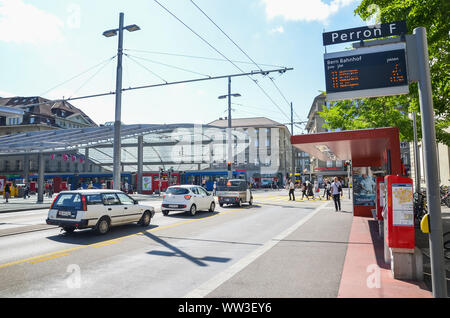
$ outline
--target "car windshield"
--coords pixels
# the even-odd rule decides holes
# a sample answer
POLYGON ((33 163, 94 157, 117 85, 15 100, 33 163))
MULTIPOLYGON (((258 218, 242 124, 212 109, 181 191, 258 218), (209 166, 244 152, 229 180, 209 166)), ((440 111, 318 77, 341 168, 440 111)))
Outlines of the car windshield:
POLYGON ((166 194, 179 195, 184 195, 189 193, 189 190, 185 188, 169 188, 168 190, 167 188, 166 194))
POLYGON ((218 185, 218 187, 217 187, 219 191, 244 191, 247 189, 247 185, 245 180, 221 180, 218 185))
POLYGON ((68 208, 81 209, 82 207, 81 197, 80 194, 64 194, 64 193, 59 195, 55 202, 53 206, 56 208, 68 208))

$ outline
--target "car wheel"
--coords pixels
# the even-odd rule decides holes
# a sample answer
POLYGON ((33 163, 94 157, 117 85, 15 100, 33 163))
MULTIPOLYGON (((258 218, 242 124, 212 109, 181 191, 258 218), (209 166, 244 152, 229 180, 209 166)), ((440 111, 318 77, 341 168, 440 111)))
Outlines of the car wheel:
POLYGON ((100 219, 96 227, 96 232, 101 235, 103 235, 109 232, 110 228, 110 224, 109 220, 105 217, 104 217, 100 219))
POLYGON ((251 198, 249 202, 249 205, 252 206, 253 204, 253 198, 251 198))
POLYGON ((192 204, 191 208, 190 209, 190 214, 191 216, 195 216, 197 212, 197 209, 195 204, 192 204))
POLYGON ((167 210, 163 210, 162 212, 164 216, 168 216, 169 215, 169 211, 167 210))
POLYGON ((242 202, 240 198, 237 204, 238 207, 241 207, 242 206, 242 202))
POLYGON ((141 226, 145 227, 149 226, 149 225, 151 221, 151 215, 149 211, 145 211, 139 223, 141 226))
POLYGON ((70 234, 74 233, 75 229, 74 227, 63 227, 63 229, 66 233, 70 234))
POLYGON ((223 203, 219 203, 219 206, 222 207, 225 205, 223 203))
POLYGON ((215 202, 212 202, 210 206, 209 212, 214 212, 215 208, 215 202))

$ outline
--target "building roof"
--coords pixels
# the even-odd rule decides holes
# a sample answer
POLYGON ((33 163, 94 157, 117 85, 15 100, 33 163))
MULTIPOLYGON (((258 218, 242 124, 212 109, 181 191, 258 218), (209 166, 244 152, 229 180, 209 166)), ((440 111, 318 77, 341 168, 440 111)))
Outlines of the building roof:
POLYGON ((0 98, 0 106, 7 106, 12 108, 21 109, 28 107, 32 107, 30 113, 52 117, 56 116, 52 110, 61 110, 67 112, 66 116, 62 117, 65 118, 77 114, 81 115, 89 124, 93 126, 97 126, 97 124, 88 116, 82 111, 68 102, 66 101, 60 101, 54 102, 50 100, 40 97, 37 96, 33 97, 20 97, 0 98))
MULTIPOLYGON (((240 118, 232 119, 232 128, 249 127, 285 127, 285 125, 267 118, 265 117, 257 117, 253 118, 240 118)), ((216 127, 224 128, 228 128, 228 119, 219 119, 208 124, 208 125, 216 127)))

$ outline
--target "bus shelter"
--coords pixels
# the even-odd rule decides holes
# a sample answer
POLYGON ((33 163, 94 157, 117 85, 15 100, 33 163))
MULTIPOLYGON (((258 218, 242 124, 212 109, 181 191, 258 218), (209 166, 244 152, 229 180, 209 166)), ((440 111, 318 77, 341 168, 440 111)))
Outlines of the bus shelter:
POLYGON ((292 145, 298 149, 322 161, 351 160, 352 164, 351 169, 354 216, 364 216, 371 217, 376 204, 376 177, 388 175, 402 175, 402 169, 400 148, 399 129, 395 127, 393 128, 383 128, 310 134, 293 136, 291 138, 292 145))

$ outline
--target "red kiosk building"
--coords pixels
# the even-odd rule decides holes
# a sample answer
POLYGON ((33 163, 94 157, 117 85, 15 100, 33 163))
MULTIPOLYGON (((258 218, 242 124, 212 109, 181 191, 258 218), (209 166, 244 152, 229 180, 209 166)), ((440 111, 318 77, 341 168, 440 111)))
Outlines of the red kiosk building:
MULTIPOLYGON (((402 175, 402 169, 399 134, 399 130, 396 126, 395 128, 383 128, 360 130, 322 133, 292 136, 291 141, 292 145, 300 150, 308 153, 312 156, 324 161, 331 160, 351 160, 353 172, 359 168, 371 168, 375 167, 377 176, 394 175, 402 175)), ((372 209, 376 209, 375 202, 372 203, 368 202, 361 204, 354 201, 354 216, 363 216, 372 217, 372 209)))

